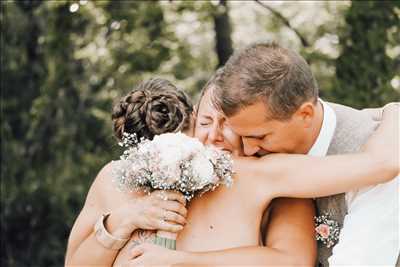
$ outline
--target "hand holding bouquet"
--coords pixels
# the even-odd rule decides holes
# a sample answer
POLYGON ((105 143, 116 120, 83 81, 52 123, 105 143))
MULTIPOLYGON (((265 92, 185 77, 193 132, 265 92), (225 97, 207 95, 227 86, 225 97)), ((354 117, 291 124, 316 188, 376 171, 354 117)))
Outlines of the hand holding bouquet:
MULTIPOLYGON (((152 141, 143 139, 139 143, 134 134, 125 133, 123 139, 122 146, 126 147, 117 168, 114 169, 115 174, 114 181, 120 190, 125 191, 138 191, 151 192, 155 190, 174 190, 183 194, 187 200, 191 200, 195 196, 214 189, 218 186, 222 184, 229 186, 232 184, 232 160, 229 154, 214 147, 210 146, 205 146, 199 141, 181 133, 168 133, 156 136, 152 141)), ((157 243, 171 248, 175 248, 176 235, 158 231, 156 239, 157 243)))

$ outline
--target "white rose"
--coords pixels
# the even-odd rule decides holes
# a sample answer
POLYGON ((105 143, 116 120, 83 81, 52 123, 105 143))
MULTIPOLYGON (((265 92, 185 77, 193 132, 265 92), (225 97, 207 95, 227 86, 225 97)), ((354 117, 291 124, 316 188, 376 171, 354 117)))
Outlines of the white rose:
POLYGON ((195 178, 199 179, 198 184, 202 186, 215 182, 215 178, 213 166, 211 162, 202 154, 196 154, 194 158, 192 159, 191 163, 193 170, 195 174, 195 178))
POLYGON ((155 136, 152 142, 151 142, 153 146, 155 146, 157 151, 158 151, 162 166, 169 166, 178 165, 181 161, 191 157, 189 156, 205 147, 196 139, 190 137, 181 133, 167 133, 161 135, 155 136))

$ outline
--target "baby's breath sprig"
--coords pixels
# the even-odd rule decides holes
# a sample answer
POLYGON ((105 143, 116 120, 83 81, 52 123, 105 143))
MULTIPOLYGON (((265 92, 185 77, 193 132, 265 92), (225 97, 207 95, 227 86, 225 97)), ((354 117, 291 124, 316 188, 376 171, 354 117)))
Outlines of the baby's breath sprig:
POLYGON ((118 143, 119 146, 128 148, 133 147, 135 147, 139 142, 139 141, 136 134, 135 133, 131 133, 123 132, 122 141, 118 143))
POLYGON ((335 245, 339 238, 340 231, 340 227, 338 222, 330 218, 330 214, 328 212, 317 217, 314 217, 315 221, 316 240, 322 242, 328 248, 329 248, 335 245))
POLYGON ((120 157, 121 161, 117 162, 114 167, 114 181, 120 191, 139 191, 150 192, 154 190, 175 190, 180 192, 185 196, 187 200, 191 200, 195 195, 199 196, 208 191, 213 190, 220 185, 231 186, 233 181, 233 161, 228 153, 217 148, 205 146, 197 139, 193 138, 181 133, 167 133, 155 136, 153 140, 142 139, 138 140, 136 134, 124 133, 122 140, 119 145, 125 148, 123 153, 120 157))

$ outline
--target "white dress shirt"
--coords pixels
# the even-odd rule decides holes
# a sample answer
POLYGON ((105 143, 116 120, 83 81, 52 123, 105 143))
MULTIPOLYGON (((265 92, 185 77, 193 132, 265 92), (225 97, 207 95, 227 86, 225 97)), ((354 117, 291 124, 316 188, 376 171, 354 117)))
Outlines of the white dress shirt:
POLYGON ((320 99, 318 101, 322 104, 323 110, 323 120, 320 132, 315 142, 309 151, 307 155, 316 156, 326 156, 329 147, 333 137, 336 127, 336 115, 334 111, 330 106, 320 99))

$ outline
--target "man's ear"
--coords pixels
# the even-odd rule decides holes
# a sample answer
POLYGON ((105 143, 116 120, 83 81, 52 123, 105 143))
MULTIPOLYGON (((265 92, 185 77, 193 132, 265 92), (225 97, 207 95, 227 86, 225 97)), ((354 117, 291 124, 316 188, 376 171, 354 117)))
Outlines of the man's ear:
POLYGON ((306 102, 302 104, 295 113, 295 115, 297 118, 298 119, 304 123, 305 127, 308 128, 312 126, 313 119, 315 115, 315 111, 316 105, 312 102, 306 102))

